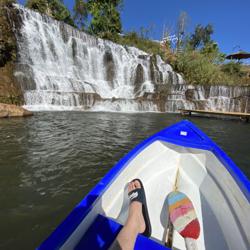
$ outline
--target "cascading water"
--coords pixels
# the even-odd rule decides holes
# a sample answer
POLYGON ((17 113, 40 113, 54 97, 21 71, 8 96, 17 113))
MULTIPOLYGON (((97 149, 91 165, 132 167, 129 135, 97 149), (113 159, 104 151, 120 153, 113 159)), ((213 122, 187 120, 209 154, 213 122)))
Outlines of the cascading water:
POLYGON ((170 94, 166 101, 165 110, 171 112, 175 112, 179 109, 189 109, 212 110, 230 112, 250 112, 250 88, 246 86, 238 86, 198 85, 195 86, 191 85, 184 84, 182 85, 176 85, 172 86, 170 90, 170 94))
POLYGON ((245 87, 209 86, 191 86, 186 84, 180 75, 174 72, 170 65, 163 62, 159 56, 149 55, 142 51, 132 47, 126 47, 94 37, 63 23, 15 4, 15 18, 10 16, 17 39, 18 51, 18 56, 15 75, 23 90, 26 106, 29 110, 81 110, 104 111, 121 111, 125 112, 138 111, 162 111, 175 112, 180 108, 213 109, 227 111, 238 111, 245 112, 249 111, 249 88, 245 87))
MULTIPOLYGON (((136 98, 142 97, 145 92, 154 92, 154 81, 152 81, 152 67, 155 67, 149 55, 135 48, 129 47, 124 47, 105 40, 99 39, 77 30, 63 23, 54 20, 48 17, 26 9, 22 7, 17 7, 22 21, 21 28, 17 35, 19 59, 16 72, 16 76, 21 84, 24 92, 26 107, 33 110, 62 109, 79 109, 133 111, 141 110, 146 111, 157 111, 156 105, 147 101, 142 101, 138 102, 136 98)), ((161 74, 161 79, 158 81, 163 84, 168 81, 169 71, 173 74, 172 68, 157 57, 157 68, 156 73, 161 74)), ((183 81, 178 74, 179 81, 183 81)))

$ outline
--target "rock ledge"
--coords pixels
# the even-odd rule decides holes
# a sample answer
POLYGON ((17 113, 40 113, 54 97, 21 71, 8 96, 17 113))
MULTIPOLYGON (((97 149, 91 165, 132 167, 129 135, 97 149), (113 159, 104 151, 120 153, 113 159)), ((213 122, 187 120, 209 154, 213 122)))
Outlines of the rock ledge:
POLYGON ((13 117, 21 117, 32 116, 33 114, 33 113, 19 106, 8 104, 6 104, 0 103, 0 118, 13 117))

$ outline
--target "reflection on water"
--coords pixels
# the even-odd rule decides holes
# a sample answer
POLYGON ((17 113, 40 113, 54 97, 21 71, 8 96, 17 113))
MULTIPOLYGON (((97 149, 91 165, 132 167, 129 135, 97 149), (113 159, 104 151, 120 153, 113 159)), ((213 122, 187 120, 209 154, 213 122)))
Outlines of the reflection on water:
MULTIPOLYGON (((26 119, 0 119, 0 207, 0 249, 13 249, 17 246, 21 249, 34 249, 58 224, 82 198, 120 158, 142 140, 169 125, 181 120, 180 116, 164 114, 137 114, 70 112, 53 112, 49 113, 38 113, 33 117, 26 119)), ((250 158, 249 150, 250 136, 250 125, 236 121, 228 121, 199 118, 190 118, 196 124, 222 147, 234 160, 248 177, 250 176, 249 164, 250 158)))

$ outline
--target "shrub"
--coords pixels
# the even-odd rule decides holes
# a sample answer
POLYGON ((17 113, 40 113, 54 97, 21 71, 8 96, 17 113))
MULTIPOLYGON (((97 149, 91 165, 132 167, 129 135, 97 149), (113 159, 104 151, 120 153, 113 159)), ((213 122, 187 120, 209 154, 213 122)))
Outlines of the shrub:
POLYGON ((232 76, 234 75, 235 76, 240 76, 241 74, 241 64, 238 62, 230 62, 226 64, 224 64, 221 66, 221 70, 225 73, 232 76))
POLYGON ((201 53, 198 51, 187 50, 177 55, 175 62, 173 62, 173 66, 176 71, 182 73, 187 83, 194 84, 224 84, 228 81, 228 77, 222 72, 220 70, 218 66, 212 63, 210 59, 205 55, 201 53))

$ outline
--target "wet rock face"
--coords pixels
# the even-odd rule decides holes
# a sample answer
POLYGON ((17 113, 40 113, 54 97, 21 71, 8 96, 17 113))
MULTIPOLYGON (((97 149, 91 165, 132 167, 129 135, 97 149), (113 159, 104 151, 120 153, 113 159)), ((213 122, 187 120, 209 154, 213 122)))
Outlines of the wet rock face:
POLYGON ((143 66, 140 64, 138 64, 136 68, 136 71, 134 83, 134 91, 135 95, 138 95, 139 90, 140 91, 142 84, 144 81, 144 73, 143 66))
POLYGON ((15 51, 15 45, 7 42, 5 42, 1 40, 0 41, 0 67, 4 67, 6 64, 6 63, 12 59, 13 51, 14 49, 15 51))
POLYGON ((150 73, 151 81, 156 84, 162 84, 163 82, 163 74, 159 69, 158 65, 157 64, 157 59, 156 55, 152 55, 150 58, 150 73))
POLYGON ((148 60, 148 55, 139 55, 138 58, 144 60, 148 60))
POLYGON ((15 71, 14 75, 20 86, 23 91, 27 89, 30 90, 34 90, 36 89, 36 85, 34 80, 34 76, 32 68, 29 65, 25 64, 17 64, 15 67, 16 73, 15 71), (26 73, 23 73, 24 72, 26 73))
POLYGON ((167 101, 170 95, 171 97, 171 89, 170 89, 168 84, 156 84, 155 87, 155 93, 153 99, 157 106, 159 111, 161 112, 165 112, 169 110, 166 110, 166 99, 167 101))
MULTIPOLYGON (((13 32, 11 22, 18 18, 16 11, 9 3, 9 1, 1 1, 0 6, 0 102, 8 103, 23 104, 23 98, 21 89, 14 76, 15 63, 17 54, 17 46, 15 36, 13 32)), ((18 26, 15 28, 18 29, 18 26)))
POLYGON ((61 34, 62 37, 65 43, 67 43, 69 41, 69 37, 68 33, 66 29, 66 26, 61 22, 60 21, 60 26, 59 26, 61 34))
POLYGON ((9 61, 11 61, 15 60, 16 56, 16 43, 14 34, 13 34, 8 15, 8 10, 6 6, 2 5, 0 5, 0 67, 4 67, 9 61))
POLYGON ((77 44, 75 38, 72 38, 72 47, 73 59, 75 59, 77 55, 77 44))
POLYGON ((195 90, 193 89, 187 89, 185 92, 185 96, 186 100, 191 101, 193 101, 195 98, 195 90))
POLYGON ((93 106, 94 106, 96 102, 100 101, 103 99, 96 93, 81 93, 80 96, 79 101, 80 99, 80 105, 84 107, 85 110, 89 109, 93 106))
POLYGON ((171 85, 173 84, 174 80, 173 72, 169 71, 168 72, 168 84, 171 85))
POLYGON ((104 55, 103 62, 106 69, 106 79, 111 85, 112 88, 113 86, 113 82, 115 75, 115 64, 113 56, 111 51, 106 51, 104 55))
POLYGON ((155 86, 155 92, 160 98, 165 99, 167 98, 170 93, 171 95, 170 90, 168 87, 170 87, 166 84, 158 84, 156 85, 155 86))

